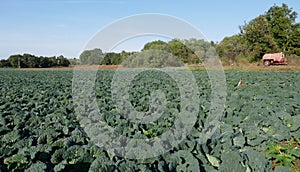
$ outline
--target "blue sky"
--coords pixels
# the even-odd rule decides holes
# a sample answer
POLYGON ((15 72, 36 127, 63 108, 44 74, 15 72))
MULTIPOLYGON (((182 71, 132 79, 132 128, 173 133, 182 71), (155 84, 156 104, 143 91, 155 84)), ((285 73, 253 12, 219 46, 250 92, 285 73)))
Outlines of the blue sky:
MULTIPOLYGON (((155 13, 171 15, 187 22, 194 26, 201 31, 207 40, 216 41, 221 41, 224 37, 233 35, 239 33, 239 26, 264 13, 274 4, 280 5, 284 2, 300 15, 299 4, 298 0, 285 0, 281 1, 273 0, 251 0, 246 1, 228 0, 211 0, 207 1, 193 0, 189 1, 169 0, 48 0, 4 0, 0 2, 0 58, 5 59, 14 54, 19 54, 28 53, 40 56, 54 56, 63 55, 70 58, 76 57, 77 58, 89 40, 102 28, 121 18, 138 14, 147 13, 155 13)), ((158 39, 154 37, 149 37, 144 39, 137 39, 119 46, 119 50, 124 49, 128 51, 139 50, 143 45, 147 41, 158 39)), ((299 15, 297 21, 299 22, 299 15)))

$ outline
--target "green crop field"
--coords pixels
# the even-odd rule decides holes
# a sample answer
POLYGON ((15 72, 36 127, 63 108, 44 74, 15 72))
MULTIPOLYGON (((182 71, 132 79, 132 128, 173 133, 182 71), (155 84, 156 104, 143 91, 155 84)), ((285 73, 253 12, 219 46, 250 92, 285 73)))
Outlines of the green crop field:
MULTIPOLYGON (((224 109, 212 135, 203 142, 203 134, 209 115, 213 115, 210 108, 212 101, 210 97, 214 91, 206 71, 192 71, 197 87, 197 93, 190 96, 198 99, 196 108, 185 110, 181 102, 184 97, 180 88, 173 78, 159 70, 146 70, 135 76, 129 86, 127 100, 137 112, 146 113, 158 110, 161 114, 151 122, 140 122, 128 119, 133 112, 118 108, 114 98, 122 99, 122 95, 111 88, 116 73, 116 69, 99 69, 90 96, 75 90, 74 79, 75 74, 73 70, 53 70, 25 71, 6 69, 0 69, 0 171, 125 171, 250 171, 282 171, 287 170, 300 171, 300 72, 294 72, 255 71, 247 72, 229 71, 225 72, 226 80, 226 102, 222 105, 224 109), (162 153, 156 156, 145 155, 145 159, 133 158, 140 153, 145 154, 141 148, 141 152, 124 150, 130 153, 124 157, 121 149, 136 142, 123 142, 122 137, 119 141, 122 146, 114 152, 109 150, 106 146, 97 144, 99 142, 110 144, 108 138, 97 135, 102 131, 101 126, 109 126, 115 130, 110 137, 114 138, 120 135, 129 138, 147 140, 148 144, 156 150, 162 150, 162 153), (178 121, 182 120, 180 114, 183 110, 187 113, 196 111, 195 118, 186 135, 178 144, 167 143, 169 150, 165 152, 162 145, 151 145, 155 140, 175 127, 174 135, 178 136, 178 121), (163 104, 166 108, 158 109, 152 108, 152 103, 163 104), (236 86, 241 78, 245 84, 242 88, 236 86), (96 103, 96 108, 89 104, 96 103), (156 95, 157 99, 150 98, 156 95)), ((119 101, 120 108, 124 102, 119 101)), ((188 92, 193 90, 184 90, 188 92)), ((171 140, 175 138, 166 138, 171 140)))

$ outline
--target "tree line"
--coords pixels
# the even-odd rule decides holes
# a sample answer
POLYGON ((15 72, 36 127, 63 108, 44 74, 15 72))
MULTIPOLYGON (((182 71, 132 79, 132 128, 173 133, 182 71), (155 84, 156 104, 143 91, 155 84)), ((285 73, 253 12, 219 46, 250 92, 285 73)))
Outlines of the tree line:
POLYGON ((86 50, 81 54, 79 59, 81 64, 86 65, 118 65, 122 64, 124 66, 147 67, 145 66, 152 67, 175 66, 180 66, 184 64, 197 64, 204 60, 208 57, 209 53, 213 51, 213 43, 204 40, 200 40, 193 38, 192 39, 184 40, 173 39, 168 42, 158 40, 146 43, 140 52, 127 52, 123 51, 119 53, 111 52, 107 53, 103 53, 101 49, 97 48, 92 50, 86 50))
POLYGON ((108 65, 115 64, 119 64, 129 56, 131 62, 125 61, 123 65, 136 66, 150 65, 155 66, 161 66, 165 63, 176 65, 174 61, 170 59, 170 54, 177 57, 183 64, 197 64, 201 62, 211 55, 218 55, 223 63, 254 62, 260 61, 263 55, 267 53, 283 52, 287 55, 300 56, 300 23, 296 23, 297 13, 283 3, 281 6, 274 5, 267 11, 263 14, 253 19, 249 22, 245 22, 244 25, 239 26, 240 31, 238 34, 224 38, 220 43, 209 42, 202 40, 193 39, 185 40, 181 40, 175 39, 168 42, 164 42, 159 40, 151 42, 145 44, 141 52, 123 53, 112 53, 107 56, 104 55, 100 49, 90 50, 85 52, 79 57, 82 64, 104 64, 108 65), (151 54, 148 50, 157 50, 161 51, 158 56, 157 51, 151 54), (98 59, 98 62, 96 63, 91 59, 98 59), (155 53, 158 57, 154 57, 155 53))
POLYGON ((222 62, 228 63, 251 62, 260 61, 264 53, 268 53, 283 52, 288 55, 300 56, 300 23, 296 23, 297 13, 283 3, 281 6, 274 5, 267 11, 263 14, 240 26, 240 33, 232 36, 226 37, 219 43, 210 42, 193 38, 186 40, 182 40, 174 39, 167 42, 158 40, 146 43, 140 52, 127 52, 123 51, 119 53, 113 52, 104 52, 99 48, 91 50, 86 50, 81 53, 79 60, 73 59, 68 59, 62 56, 56 57, 38 57, 29 54, 19 55, 12 55, 6 60, 0 60, 0 67, 45 67, 66 66, 79 64, 84 65, 123 65, 141 67, 149 66, 153 67, 174 66, 180 66, 184 64, 198 64, 203 62, 210 56, 219 56, 222 62))
POLYGON ((283 52, 287 55, 291 55, 300 56, 300 23, 296 23, 297 15, 298 15, 293 9, 288 7, 284 2, 281 6, 273 5, 269 10, 248 22, 245 22, 244 25, 240 26, 240 33, 232 36, 226 37, 217 45, 217 51, 221 59, 227 61, 234 63, 240 61, 247 61, 251 62, 260 61, 263 54, 268 53, 283 52))
POLYGON ((51 57, 37 56, 29 54, 24 54, 22 55, 18 54, 16 55, 12 55, 6 60, 1 60, 0 63, 0 67, 4 67, 23 68, 42 68, 57 67, 61 66, 63 67, 67 67, 70 65, 70 61, 62 55, 57 57, 55 56, 51 57))
POLYGON ((79 64, 84 65, 118 65, 122 63, 127 57, 136 53, 137 52, 129 52, 123 51, 119 53, 113 52, 109 52, 103 53, 101 49, 99 48, 95 48, 97 49, 90 50, 86 50, 82 52, 79 58, 79 64))

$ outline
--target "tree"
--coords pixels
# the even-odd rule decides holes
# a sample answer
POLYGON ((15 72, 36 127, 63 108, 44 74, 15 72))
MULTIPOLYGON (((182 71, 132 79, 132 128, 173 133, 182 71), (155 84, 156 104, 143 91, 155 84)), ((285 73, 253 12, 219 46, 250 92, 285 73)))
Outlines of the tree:
POLYGON ((54 57, 44 57, 42 56, 38 57, 34 55, 29 54, 25 54, 21 55, 17 54, 18 55, 12 55, 8 58, 7 62, 8 61, 10 65, 7 67, 11 67, 18 68, 16 67, 25 68, 44 68, 49 67, 64 66, 66 67, 70 65, 70 61, 62 55, 58 57, 52 56, 54 57))
MULTIPOLYGON (((160 40, 155 41, 145 44, 143 50, 142 48, 142 52, 145 51, 149 51, 147 52, 142 54, 143 55, 145 59, 144 61, 145 63, 149 63, 149 66, 161 67, 164 66, 172 66, 171 63, 174 66, 180 66, 181 63, 189 63, 189 54, 192 54, 192 52, 188 50, 188 49, 183 43, 176 39, 169 41, 168 43, 160 40), (174 62, 175 58, 179 62, 174 62), (158 50, 156 51, 150 51, 151 50, 158 50)), ((142 55, 140 54, 139 54, 140 57, 142 55)))
POLYGON ((183 64, 179 58, 173 55, 169 52, 162 50, 152 49, 148 49, 150 50, 144 50, 138 53, 134 53, 134 54, 126 58, 122 64, 124 67, 137 68, 135 67, 155 68, 170 67, 174 67, 183 66, 183 64))
POLYGON ((106 65, 117 65, 121 63, 122 62, 121 55, 120 53, 110 52, 109 53, 105 53, 105 55, 101 63, 101 64, 106 65))
POLYGON ((207 52, 213 50, 210 48, 214 48, 214 43, 212 42, 208 42, 204 40, 200 39, 200 40, 193 38, 192 39, 186 40, 182 40, 174 39, 168 42, 168 43, 161 41, 160 40, 147 43, 142 50, 142 51, 149 50, 161 50, 171 54, 172 55, 176 57, 176 58, 184 63, 191 64, 195 64, 199 63, 203 60, 204 60, 209 57, 208 56, 207 52))
POLYGON ((72 66, 76 65, 80 64, 80 63, 79 59, 73 58, 72 59, 68 59, 70 63, 70 65, 74 65, 72 66))
POLYGON ((11 55, 8 59, 9 62, 12 67, 17 68, 21 66, 21 63, 23 56, 19 54, 15 55, 11 55))
POLYGON ((169 40, 168 44, 170 48, 171 53, 175 56, 176 56, 184 62, 182 63, 188 63, 190 64, 195 63, 195 59, 193 55, 193 53, 184 43, 177 39, 174 39, 170 41, 169 40))
POLYGON ((245 57, 247 53, 247 45, 245 39, 240 35, 232 35, 234 36, 226 37, 217 45, 217 48, 216 48, 219 55, 223 62, 227 62, 231 64, 237 62, 237 57, 245 57))
POLYGON ((70 65, 70 61, 62 55, 61 54, 58 58, 57 56, 57 66, 62 66, 66 67, 70 65))
POLYGON ((241 27, 241 33, 245 40, 247 41, 250 52, 250 61, 256 61, 260 60, 263 54, 268 53, 279 51, 279 48, 272 36, 269 29, 270 27, 264 15, 260 15, 260 16, 252 20, 248 23, 241 27))
POLYGON ((168 43, 165 42, 160 40, 155 40, 157 41, 153 41, 145 44, 142 50, 143 51, 152 49, 161 50, 169 52, 171 52, 170 48, 168 44, 168 43))
POLYGON ((81 64, 86 65, 100 65, 102 60, 103 60, 104 56, 104 55, 101 49, 97 48, 96 49, 90 50, 86 50, 82 52, 80 56, 80 60, 81 64))
POLYGON ((7 67, 12 67, 9 61, 4 59, 1 59, 0 62, 0 68, 7 67))
POLYGON ((288 51, 289 51, 290 54, 297 54, 295 55, 300 56, 300 23, 296 23, 298 24, 293 25, 293 31, 291 36, 289 40, 288 40, 291 47, 290 47, 288 51))
POLYGON ((290 8, 284 3, 281 7, 276 5, 272 6, 264 15, 261 15, 247 23, 244 26, 240 27, 241 31, 241 35, 244 37, 248 44, 249 50, 249 54, 251 57, 250 61, 255 61, 260 60, 262 55, 265 53, 270 53, 275 52, 282 51, 287 54, 300 54, 300 24, 295 22, 297 17, 297 13, 290 8))
POLYGON ((50 67, 49 60, 45 57, 41 56, 40 58, 39 56, 40 64, 39 62, 39 67, 44 68, 50 67))
POLYGON ((214 43, 205 41, 206 40, 193 38, 191 39, 185 40, 183 41, 184 45, 186 45, 193 53, 193 55, 189 58, 194 58, 194 63, 199 63, 205 60, 209 57, 207 53, 210 51, 212 51, 214 48, 214 43))
POLYGON ((25 68, 35 68, 39 67, 39 61, 38 57, 35 56, 30 54, 23 54, 22 67, 25 68))
POLYGON ((269 30, 271 34, 275 41, 282 50, 288 52, 293 48, 294 41, 299 42, 300 37, 295 34, 295 32, 299 32, 299 24, 295 24, 296 19, 297 17, 297 13, 290 8, 285 4, 283 3, 281 7, 276 5, 273 6, 266 12, 265 17, 270 26, 269 30), (295 40, 292 40, 296 38, 299 38, 295 40))

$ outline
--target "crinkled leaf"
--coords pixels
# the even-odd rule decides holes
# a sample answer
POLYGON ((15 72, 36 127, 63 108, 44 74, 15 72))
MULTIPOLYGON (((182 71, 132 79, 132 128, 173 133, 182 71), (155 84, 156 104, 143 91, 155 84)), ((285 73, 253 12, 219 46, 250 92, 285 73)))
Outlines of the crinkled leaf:
POLYGON ((247 158, 247 163, 253 172, 254 171, 264 171, 266 169, 271 169, 270 163, 269 162, 263 154, 255 150, 246 150, 248 151, 244 152, 247 158))
POLYGON ((240 171, 244 171, 246 170, 245 167, 242 166, 243 159, 238 152, 234 151, 229 151, 231 152, 224 152, 221 157, 222 163, 220 165, 219 170, 222 171, 234 171, 238 172, 240 171))
POLYGON ((206 156, 208 160, 211 164, 211 165, 215 167, 219 167, 220 163, 220 160, 215 157, 212 156, 208 154, 206 154, 206 156))
POLYGON ((25 172, 44 172, 46 170, 47 166, 46 164, 40 161, 37 162, 33 164, 27 169, 26 168, 25 172))

